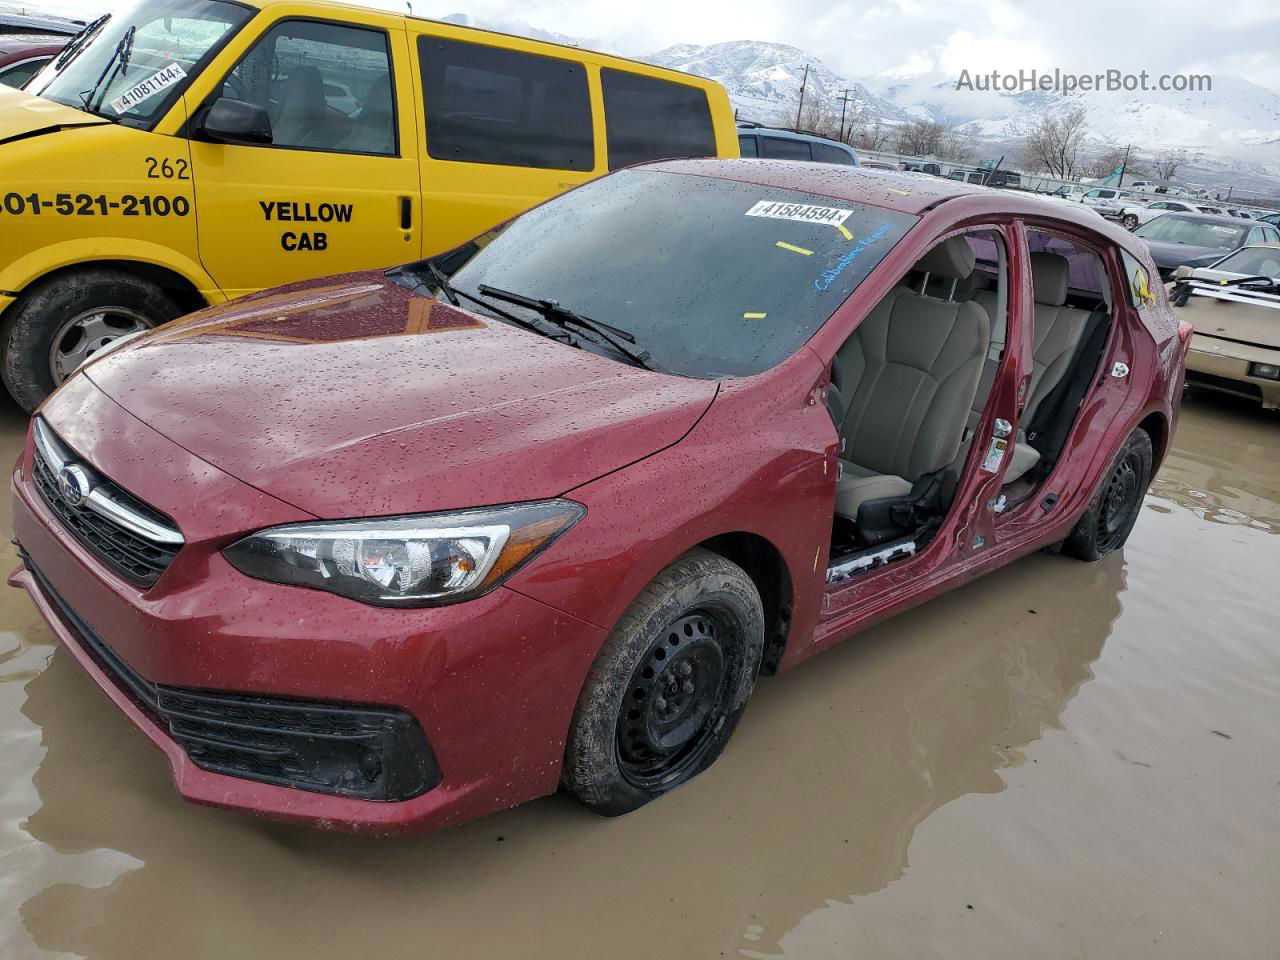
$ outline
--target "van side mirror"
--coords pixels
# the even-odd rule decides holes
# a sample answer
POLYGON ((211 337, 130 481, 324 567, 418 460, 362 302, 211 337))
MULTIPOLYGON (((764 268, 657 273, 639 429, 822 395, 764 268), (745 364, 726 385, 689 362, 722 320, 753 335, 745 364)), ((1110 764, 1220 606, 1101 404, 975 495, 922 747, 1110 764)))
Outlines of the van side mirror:
POLYGON ((250 145, 266 145, 272 143, 273 138, 269 116, 262 106, 222 96, 211 104, 198 128, 197 133, 212 141, 231 144, 250 145))

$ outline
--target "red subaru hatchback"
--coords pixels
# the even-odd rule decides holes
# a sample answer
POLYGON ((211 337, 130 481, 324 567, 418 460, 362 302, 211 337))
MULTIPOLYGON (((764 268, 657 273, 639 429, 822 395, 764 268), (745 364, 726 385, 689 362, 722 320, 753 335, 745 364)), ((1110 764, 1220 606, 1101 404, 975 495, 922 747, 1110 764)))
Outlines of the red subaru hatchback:
POLYGON ((726 746, 760 675, 780 672, 865 626, 1042 547, 1090 561, 1124 544, 1175 425, 1186 341, 1141 244, 1120 228, 1026 196, 898 173, 762 160, 691 160, 632 167, 574 190, 443 256, 391 270, 306 282, 204 311, 100 355, 45 402, 14 476, 16 536, 23 563, 10 582, 27 590, 75 659, 167 757, 186 799, 332 827, 376 831, 440 828, 564 788, 606 815, 630 811, 705 770, 726 746))

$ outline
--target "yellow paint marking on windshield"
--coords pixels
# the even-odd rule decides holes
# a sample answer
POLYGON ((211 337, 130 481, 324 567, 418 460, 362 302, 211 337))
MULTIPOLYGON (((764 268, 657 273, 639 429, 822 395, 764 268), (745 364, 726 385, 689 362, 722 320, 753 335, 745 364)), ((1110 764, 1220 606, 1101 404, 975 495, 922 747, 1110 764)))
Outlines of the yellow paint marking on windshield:
POLYGON ((743 319, 763 319, 767 317, 767 313, 761 312, 747 312, 743 314, 743 319))
POLYGON ((798 254, 807 256, 812 255, 813 251, 781 241, 777 241, 775 245, 779 248, 793 252, 798 254))
POLYGON ((837 228, 846 240, 852 241, 853 236, 849 230, 842 224, 836 224, 837 228))

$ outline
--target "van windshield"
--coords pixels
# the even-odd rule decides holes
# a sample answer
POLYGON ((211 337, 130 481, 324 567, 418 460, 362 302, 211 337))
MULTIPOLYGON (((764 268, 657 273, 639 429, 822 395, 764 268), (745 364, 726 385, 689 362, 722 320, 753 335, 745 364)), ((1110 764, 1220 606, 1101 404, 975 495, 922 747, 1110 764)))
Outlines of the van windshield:
MULTIPOLYGON (((627 331, 663 368, 682 375, 707 379, 753 375, 774 366, 796 351, 823 325, 919 218, 875 206, 733 180, 631 169, 597 180, 536 208, 471 245, 469 260, 466 247, 441 259, 458 291, 483 298, 482 285, 516 291, 530 298, 553 300, 564 308, 627 331)), ((518 313, 521 308, 495 304, 518 313)))
POLYGON ((27 84, 26 92, 131 125, 146 126, 157 120, 224 42, 253 15, 253 9, 227 0, 145 0, 93 22, 27 84))

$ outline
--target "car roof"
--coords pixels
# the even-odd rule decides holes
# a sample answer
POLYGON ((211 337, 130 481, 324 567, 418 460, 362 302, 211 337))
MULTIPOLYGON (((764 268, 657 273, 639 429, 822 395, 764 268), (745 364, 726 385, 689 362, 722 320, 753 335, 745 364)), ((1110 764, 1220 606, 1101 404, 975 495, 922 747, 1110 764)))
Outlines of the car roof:
POLYGON ((1210 214, 1188 211, 1173 211, 1162 216, 1176 218, 1176 219, 1226 224, 1241 226, 1240 219, 1229 215, 1221 214, 1210 214))
POLYGON ((1095 234, 1103 234, 1126 248, 1135 244, 1130 233, 1083 208, 1077 212, 1072 204, 1059 204, 1041 199, 1034 194, 994 188, 906 171, 891 171, 861 166, 853 167, 802 161, 747 158, 702 158, 658 161, 640 165, 643 169, 732 180, 768 188, 805 192, 838 200, 860 203, 918 216, 941 204, 963 198, 979 207, 974 212, 981 215, 983 206, 993 214, 1050 218, 1081 227, 1095 234))
POLYGON ((0 33, 0 55, 6 55, 20 53, 33 55, 55 52, 61 49, 69 38, 64 36, 31 34, 23 35, 13 35, 0 33))
MULTIPOLYGON (((634 64, 653 74, 668 74, 681 77, 693 77, 705 83, 717 84, 708 78, 641 60, 604 51, 460 23, 447 20, 408 13, 358 2, 341 2, 337 0, 309 0, 316 6, 339 11, 351 11, 363 14, 375 14, 426 23, 438 24, 448 28, 499 37, 509 37, 536 44, 571 51, 576 55, 585 55, 634 64)), ((293 5, 297 0, 235 0, 241 3, 263 10, 282 5, 293 5)))
POLYGON ((851 153, 855 152, 852 147, 833 139, 814 134, 808 134, 782 128, 765 127, 752 125, 753 126, 738 126, 737 131, 739 136, 763 134, 782 139, 829 144, 845 150, 851 153))

